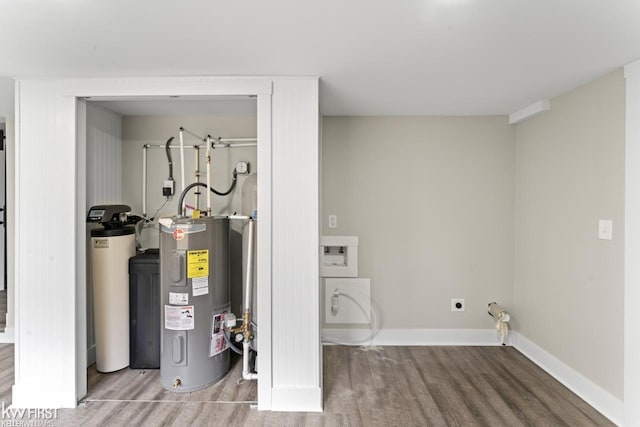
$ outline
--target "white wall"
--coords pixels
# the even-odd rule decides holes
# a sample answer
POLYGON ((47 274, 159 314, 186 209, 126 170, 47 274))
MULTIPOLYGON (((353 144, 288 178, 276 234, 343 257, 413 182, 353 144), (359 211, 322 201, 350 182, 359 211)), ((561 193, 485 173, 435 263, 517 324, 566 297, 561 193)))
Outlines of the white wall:
POLYGON ((551 111, 516 126, 516 171, 515 270, 513 326, 522 335, 545 351, 618 399, 623 400, 624 255, 625 87, 623 75, 620 70, 551 100, 551 111), (613 241, 598 240, 598 219, 613 219, 613 241))
MULTIPOLYGON (((142 160, 143 144, 165 144, 170 137, 174 136, 173 147, 179 147, 179 128, 184 127, 197 135, 228 138, 256 137, 257 125, 256 116, 124 116, 123 121, 123 150, 122 155, 123 169, 122 186, 123 202, 131 206, 133 211, 142 214, 142 160)), ((242 160, 250 162, 250 173, 257 172, 256 147, 239 147, 230 149, 215 149, 212 153, 212 186, 219 191, 227 191, 232 180, 232 173, 237 162, 242 160)), ((147 152, 147 217, 153 215, 168 200, 162 194, 162 184, 168 177, 168 165, 165 149, 149 148, 147 152)), ((242 186, 247 175, 238 175, 236 189, 231 195, 222 197, 212 194, 212 210, 214 214, 240 213, 242 205, 242 186)), ((175 183, 175 194, 155 217, 176 215, 178 200, 181 190, 181 179, 179 150, 172 150, 173 172, 175 183)), ((206 170, 205 144, 190 134, 184 133, 184 145, 202 145, 200 152, 200 170, 202 174, 199 181, 206 182, 206 170)), ((185 180, 187 185, 195 181, 194 172, 194 149, 185 149, 185 180)), ((158 237, 157 228, 145 228, 142 234, 142 247, 158 247, 158 237)), ((184 201, 191 205, 195 205, 195 189, 191 189, 184 201)), ((203 211, 206 207, 206 193, 201 187, 200 206, 203 211)))
POLYGON ((358 235, 359 276, 371 278, 371 296, 377 302, 384 329, 492 329, 493 325, 486 312, 488 302, 497 301, 509 307, 512 301, 514 132, 503 116, 490 117, 323 117, 323 234, 358 235), (451 300, 465 297, 466 312, 451 313, 451 300), (338 216, 338 229, 328 229, 326 218, 330 213, 338 216))

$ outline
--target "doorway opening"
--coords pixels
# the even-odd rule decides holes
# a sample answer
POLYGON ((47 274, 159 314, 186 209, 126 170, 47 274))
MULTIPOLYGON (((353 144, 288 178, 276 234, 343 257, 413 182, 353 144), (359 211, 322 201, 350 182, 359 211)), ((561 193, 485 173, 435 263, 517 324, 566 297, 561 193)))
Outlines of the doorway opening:
MULTIPOLYGON (((208 144, 210 148, 211 187, 225 190, 235 185, 228 195, 211 195, 211 215, 234 216, 252 215, 244 205, 245 187, 257 187, 257 113, 256 98, 248 96, 194 96, 190 97, 89 98, 78 101, 86 111, 86 125, 78 130, 86 135, 86 214, 95 206, 122 205, 130 207, 129 216, 142 218, 135 224, 135 245, 137 253, 150 255, 159 248, 162 233, 159 219, 175 216, 180 211, 183 216, 192 216, 195 211, 207 215, 207 193, 196 187, 181 197, 182 189, 195 182, 205 183, 208 144)), ((93 276, 91 258, 91 231, 99 224, 87 223, 86 267, 87 343, 86 366, 88 378, 87 400, 184 399, 178 394, 162 389, 158 368, 125 368, 113 373, 100 373, 96 366, 100 327, 96 326, 93 276)), ((241 317, 243 300, 243 279, 246 269, 247 228, 245 220, 229 220, 229 273, 230 311, 241 317)), ((258 399, 256 382, 242 381, 242 360, 238 357, 231 357, 231 370, 220 383, 192 394, 195 399, 254 402, 258 399), (231 393, 229 384, 235 384, 237 389, 231 393)), ((148 301, 138 301, 136 307, 129 305, 129 313, 158 302, 149 295, 148 301)), ((138 340, 158 345, 161 337, 137 336, 138 340)), ((155 331, 161 335, 166 324, 158 322, 155 331)), ((165 310, 161 304, 154 313, 165 310)), ((157 351, 146 346, 146 352, 157 351)), ((129 340, 129 348, 137 344, 129 340)))

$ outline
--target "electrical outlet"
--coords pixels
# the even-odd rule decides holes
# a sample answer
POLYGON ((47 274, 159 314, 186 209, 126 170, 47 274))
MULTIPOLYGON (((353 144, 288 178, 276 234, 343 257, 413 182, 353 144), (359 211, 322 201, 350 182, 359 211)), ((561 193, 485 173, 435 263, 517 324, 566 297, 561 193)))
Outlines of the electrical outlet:
POLYGON ((329 215, 328 218, 328 227, 331 228, 337 228, 337 215, 329 215))
POLYGON ((451 311, 454 312, 464 312, 465 310, 465 302, 464 298, 452 298, 451 301, 451 311))
POLYGON ((164 182, 162 192, 163 190, 163 196, 168 197, 173 195, 174 193, 174 180, 170 179, 172 180, 165 180, 164 182))
POLYGON ((612 240, 612 229, 613 227, 612 220, 608 220, 600 219, 598 223, 598 238, 602 240, 612 240))

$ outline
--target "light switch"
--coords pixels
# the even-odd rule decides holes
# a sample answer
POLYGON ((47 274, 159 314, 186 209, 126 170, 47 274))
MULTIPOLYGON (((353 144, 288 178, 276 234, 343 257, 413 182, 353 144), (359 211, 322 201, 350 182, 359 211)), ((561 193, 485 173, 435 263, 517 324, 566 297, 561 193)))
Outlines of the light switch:
POLYGON ((598 223, 598 238, 602 240, 612 240, 612 236, 613 234, 612 230, 613 226, 612 224, 612 220, 605 220, 601 219, 598 223))
POLYGON ((337 228, 337 215, 329 215, 328 218, 328 227, 331 228, 337 228))

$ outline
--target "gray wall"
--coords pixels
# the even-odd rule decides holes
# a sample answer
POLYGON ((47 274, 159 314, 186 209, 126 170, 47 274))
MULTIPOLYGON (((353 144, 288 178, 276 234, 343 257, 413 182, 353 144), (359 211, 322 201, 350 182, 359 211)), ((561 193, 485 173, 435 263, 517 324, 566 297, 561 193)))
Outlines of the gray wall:
MULTIPOLYGON (((142 214, 142 145, 147 144, 165 144, 170 137, 175 136, 172 146, 179 147, 178 131, 181 126, 202 137, 210 134, 214 137, 239 138, 256 136, 257 128, 256 116, 124 116, 122 125, 123 149, 123 201, 132 207, 134 212, 142 214)), ((241 160, 250 161, 251 174, 257 171, 255 146, 229 149, 215 149, 212 155, 212 186, 218 190, 226 191, 231 182, 231 175, 236 163, 241 160)), ((163 181, 168 178, 168 165, 164 149, 148 149, 147 158, 147 215, 151 216, 162 206, 166 199, 162 194, 163 181)), ((241 208, 241 189, 246 176, 239 174, 236 190, 232 195, 223 197, 212 195, 212 210, 214 214, 240 212, 241 208)), ((179 150, 173 150, 173 168, 175 183, 175 195, 156 216, 170 216, 176 214, 178 200, 181 190, 179 150)), ((185 149, 185 181, 189 184, 195 181, 194 174, 194 150, 185 149)), ((143 247, 158 247, 158 232, 154 229, 146 229, 142 234, 143 247)), ((205 148, 200 151, 201 182, 206 182, 206 171, 205 148)), ((202 144, 198 139, 185 133, 184 140, 185 145, 202 144)), ((185 200, 190 205, 194 205, 194 190, 191 190, 185 200)), ((200 200, 200 209, 206 209, 206 196, 203 190, 200 200)))
POLYGON ((551 101, 551 111, 516 126, 516 160, 515 273, 513 325, 520 333, 580 373, 619 398, 623 398, 623 342, 624 204, 625 84, 621 69, 551 101), (597 219, 613 219, 613 241, 597 240, 597 219))
POLYGON ((325 117, 323 123, 322 170, 323 234, 359 236, 359 277, 371 277, 371 292, 381 311, 383 328, 413 329, 448 328, 488 329, 494 327, 486 312, 487 303, 496 300, 508 306, 512 299, 514 187, 514 129, 507 125, 506 116, 496 117, 325 117), (465 313, 451 313, 450 299, 466 298, 465 313), (338 215, 338 229, 327 229, 328 214, 338 215))

